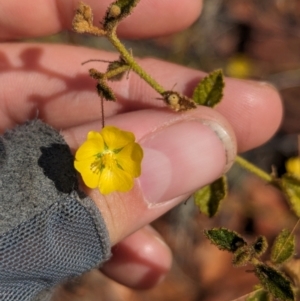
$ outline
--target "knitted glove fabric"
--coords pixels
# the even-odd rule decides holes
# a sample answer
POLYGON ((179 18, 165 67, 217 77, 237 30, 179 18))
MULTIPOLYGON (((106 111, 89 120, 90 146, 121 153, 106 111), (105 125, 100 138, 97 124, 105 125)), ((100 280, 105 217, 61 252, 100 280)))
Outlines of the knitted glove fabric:
POLYGON ((60 282, 80 275, 84 272, 100 265, 110 257, 110 245, 108 233, 103 218, 92 200, 79 191, 76 175, 73 165, 73 157, 68 146, 58 132, 39 120, 33 120, 6 132, 0 139, 0 300, 14 301, 45 300, 48 294, 43 293, 60 282))

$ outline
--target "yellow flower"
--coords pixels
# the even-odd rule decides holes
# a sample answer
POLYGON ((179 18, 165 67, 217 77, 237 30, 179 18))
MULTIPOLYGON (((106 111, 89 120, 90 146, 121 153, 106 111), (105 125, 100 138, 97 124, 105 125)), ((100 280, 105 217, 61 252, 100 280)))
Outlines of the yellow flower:
POLYGON ((247 78, 251 76, 253 72, 252 63, 250 59, 247 56, 243 55, 236 55, 229 59, 229 60, 226 67, 226 72, 228 76, 239 78, 247 78))
POLYGON ((141 172, 141 163, 143 156, 143 151, 140 145, 135 142, 135 137, 133 133, 121 130, 112 126, 105 126, 99 134, 99 132, 92 131, 88 133, 87 139, 79 148, 76 153, 74 165, 76 169, 81 175, 85 184, 90 188, 94 188, 98 187, 102 194, 107 194, 116 191, 126 192, 133 188, 134 178, 140 176, 141 172))
POLYGON ((295 176, 300 177, 300 158, 298 157, 293 157, 289 159, 288 159, 285 165, 286 165, 286 169, 288 173, 293 174, 295 176))

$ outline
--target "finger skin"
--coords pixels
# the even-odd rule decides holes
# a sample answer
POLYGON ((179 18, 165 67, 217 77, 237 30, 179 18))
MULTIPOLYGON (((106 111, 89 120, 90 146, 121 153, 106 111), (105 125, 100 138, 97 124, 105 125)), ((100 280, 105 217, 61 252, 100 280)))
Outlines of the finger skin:
MULTIPOLYGON (((0 39, 7 40, 30 37, 44 36, 60 32, 65 29, 71 29, 72 20, 79 3, 77 0, 29 0, 25 1, 11 0, 0 0, 0 39)), ((196 19, 200 13, 202 5, 202 1, 196 0, 185 0, 183 5, 182 0, 155 0, 147 1, 141 0, 136 7, 132 15, 128 17, 123 21, 119 31, 121 36, 129 38, 148 38, 170 34, 184 29, 190 26, 196 19)), ((84 2, 92 7, 94 14, 94 25, 99 24, 103 17, 107 8, 112 1, 110 0, 87 0, 84 2)))
POLYGON ((172 257, 170 249, 163 241, 159 234, 155 231, 150 226, 146 226, 126 238, 112 249, 113 256, 101 269, 102 272, 111 278, 120 283, 129 287, 137 289, 148 289, 156 285, 161 282, 171 267, 172 257))
MULTIPOLYGON (((81 62, 94 58, 113 60, 117 58, 117 54, 110 53, 79 47, 56 45, 25 44, 1 44, 0 59, 1 68, 0 79, 2 84, 0 110, 1 130, 12 127, 17 123, 21 123, 31 118, 39 117, 58 129, 62 129, 75 126, 100 119, 100 107, 99 98, 95 92, 95 81, 88 76, 88 69, 94 67, 100 70, 105 70, 106 64, 96 63, 82 66, 81 62)), ((235 132, 238 144, 238 150, 242 152, 258 146, 270 138, 279 127, 282 116, 282 104, 278 93, 269 85, 256 82, 233 79, 226 79, 224 97, 221 103, 216 108, 231 124, 235 132)), ((166 105, 161 101, 157 99, 159 95, 132 71, 127 79, 110 84, 116 93, 118 101, 105 103, 105 117, 134 110, 149 108, 161 108, 166 105)), ((171 89, 176 83, 176 90, 190 96, 197 83, 205 76, 203 72, 153 59, 140 60, 142 67, 167 89, 171 89)))

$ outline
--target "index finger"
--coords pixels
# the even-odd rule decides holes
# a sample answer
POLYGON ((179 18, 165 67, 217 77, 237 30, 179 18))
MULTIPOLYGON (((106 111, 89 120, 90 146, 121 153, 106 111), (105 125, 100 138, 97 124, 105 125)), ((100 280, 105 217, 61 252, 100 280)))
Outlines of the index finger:
MULTIPOLYGON (((13 44, 3 44, 0 54, 0 62, 3 72, 0 73, 0 79, 2 84, 0 108, 0 131, 24 122, 37 116, 58 129, 64 129, 99 120, 100 116, 100 108, 99 97, 95 91, 95 81, 88 76, 87 66, 81 66, 80 62, 92 58, 100 57, 110 61, 116 58, 116 54, 111 54, 92 49, 62 45, 55 45, 15 43, 13 44)), ((280 123, 282 112, 282 105, 278 94, 270 85, 233 79, 227 79, 224 94, 224 99, 216 108, 230 123, 233 127, 238 141, 239 151, 246 151, 263 143, 273 135, 280 123)), ((105 117, 131 111, 153 108, 161 108, 165 106, 161 100, 156 100, 158 93, 131 71, 128 79, 111 85, 118 98, 118 102, 105 102, 105 117)), ((186 95, 192 95, 192 91, 199 81, 205 74, 199 71, 153 59, 144 59, 139 61, 142 67, 163 86, 168 88, 177 83, 176 90, 186 95)))
MULTIPOLYGON (((71 25, 74 13, 79 3, 79 0, 29 0, 25 1, 11 0, 0 0, 0 40, 6 40, 33 37, 48 35, 56 33, 66 29, 71 29, 71 25)), ((162 35, 166 35, 183 29, 189 26, 198 16, 201 10, 202 5, 202 1, 188 0, 184 1, 184 6, 182 0, 155 0, 147 1, 141 0, 133 11, 135 12, 123 22, 119 29, 119 34, 124 37, 133 38, 147 38, 162 35)), ((86 3, 92 7, 94 14, 94 24, 100 24, 106 10, 112 0, 85 0, 86 3)))

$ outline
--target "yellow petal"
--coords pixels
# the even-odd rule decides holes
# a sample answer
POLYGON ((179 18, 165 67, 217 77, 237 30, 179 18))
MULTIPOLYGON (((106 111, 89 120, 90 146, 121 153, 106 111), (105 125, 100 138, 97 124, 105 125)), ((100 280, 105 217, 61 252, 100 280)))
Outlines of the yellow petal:
POLYGON ((78 150, 75 155, 76 159, 74 163, 75 168, 81 173, 83 180, 88 187, 93 188, 98 187, 102 194, 107 194, 116 191, 126 192, 133 188, 134 182, 134 177, 140 176, 141 170, 141 162, 143 155, 143 150, 135 141, 134 133, 124 131, 112 126, 105 126, 100 133, 93 131, 89 132, 87 139, 78 150), (96 158, 100 154, 104 156, 96 158))
POLYGON ((115 168, 111 169, 104 168, 101 174, 99 184, 99 189, 102 194, 108 194, 115 191, 125 192, 131 190, 133 186, 133 178, 126 172, 115 166, 115 168))
POLYGON ((103 139, 101 135, 100 135, 96 138, 98 139, 90 139, 86 141, 80 146, 75 155, 76 160, 84 160, 88 158, 94 157, 98 154, 103 152, 104 150, 104 143, 103 139))
POLYGON ((289 159, 288 160, 285 165, 286 165, 286 169, 288 173, 298 176, 300 176, 300 158, 298 157, 294 157, 289 159))
POLYGON ((87 136, 87 140, 96 139, 96 140, 100 139, 101 140, 103 139, 100 133, 95 131, 90 131, 87 136))
POLYGON ((96 173, 91 170, 91 164, 95 161, 91 160, 82 160, 80 161, 75 161, 74 164, 75 169, 80 173, 83 180, 86 186, 90 188, 94 188, 98 187, 100 178, 100 173, 96 173))
POLYGON ((131 144, 125 146, 120 152, 115 155, 118 163, 123 169, 125 171, 129 173, 132 177, 136 177, 140 176, 141 172, 141 163, 143 156, 143 151, 139 144, 135 143, 131 143, 131 144))
POLYGON ((110 150, 116 150, 121 148, 130 143, 134 142, 135 140, 134 134, 130 132, 124 131, 112 126, 106 126, 102 129, 101 134, 106 144, 110 150))

